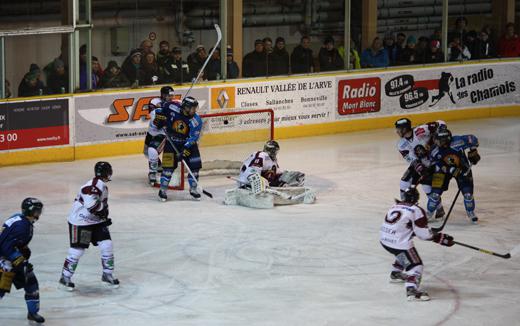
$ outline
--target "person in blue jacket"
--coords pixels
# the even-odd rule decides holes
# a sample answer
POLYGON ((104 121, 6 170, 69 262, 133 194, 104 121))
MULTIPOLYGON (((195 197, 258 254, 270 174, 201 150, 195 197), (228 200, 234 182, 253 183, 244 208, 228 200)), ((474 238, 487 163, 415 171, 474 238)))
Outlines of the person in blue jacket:
POLYGON ((196 112, 199 104, 197 100, 190 96, 186 96, 180 104, 176 101, 166 102, 160 109, 156 110, 156 115, 153 123, 159 128, 164 128, 166 132, 166 141, 163 156, 162 164, 163 170, 160 183, 159 200, 164 201, 168 200, 166 192, 170 181, 174 171, 182 160, 185 161, 196 179, 189 175, 188 180, 190 187, 190 195, 198 200, 201 196, 197 189, 197 183, 199 171, 202 167, 202 163, 198 146, 198 142, 202 127, 202 121, 200 117, 196 112))
POLYGON ((471 166, 477 164, 481 159, 477 149, 479 145, 477 137, 473 135, 468 135, 452 136, 451 132, 445 127, 438 131, 434 137, 435 146, 432 150, 430 155, 435 164, 436 171, 433 176, 431 196, 428 197, 427 214, 429 218, 433 215, 439 204, 442 193, 448 189, 449 183, 452 178, 456 180, 459 190, 463 193, 465 207, 468 218, 475 224, 479 221, 475 213, 475 201, 473 196, 474 188, 471 166), (467 156, 464 152, 469 149, 467 156))
POLYGON ((31 251, 28 246, 33 236, 33 223, 38 220, 42 212, 43 204, 39 199, 29 197, 23 200, 21 207, 21 213, 16 214, 7 219, 2 226, 0 234, 0 299, 6 294, 10 292, 13 283, 16 289, 24 288, 25 294, 25 298, 28 310, 27 319, 38 323, 42 323, 46 320, 39 314, 39 287, 38 282, 33 270, 33 266, 29 262, 31 251))
POLYGON ((366 49, 362 52, 361 59, 361 64, 362 68, 380 68, 389 66, 389 57, 387 51, 383 46, 381 39, 377 36, 373 41, 371 47, 366 49))

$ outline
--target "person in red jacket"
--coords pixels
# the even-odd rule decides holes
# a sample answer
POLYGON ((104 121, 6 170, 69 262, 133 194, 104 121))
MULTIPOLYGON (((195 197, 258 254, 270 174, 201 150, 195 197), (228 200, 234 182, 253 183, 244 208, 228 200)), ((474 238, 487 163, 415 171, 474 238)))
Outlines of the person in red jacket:
POLYGON ((500 38, 499 43, 498 52, 499 56, 504 57, 520 57, 520 40, 519 36, 515 32, 515 27, 513 23, 508 23, 506 26, 506 30, 503 36, 500 38))

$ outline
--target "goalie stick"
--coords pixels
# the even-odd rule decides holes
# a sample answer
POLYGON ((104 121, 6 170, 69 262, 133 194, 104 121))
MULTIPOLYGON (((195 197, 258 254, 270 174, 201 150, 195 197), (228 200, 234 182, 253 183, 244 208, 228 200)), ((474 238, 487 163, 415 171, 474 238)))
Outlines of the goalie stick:
POLYGON ((195 79, 194 78, 190 87, 184 96, 185 97, 187 97, 196 82, 197 82, 205 68, 212 56, 212 55, 217 48, 221 41, 222 37, 222 33, 220 28, 218 24, 214 24, 215 29, 217 33, 217 40, 215 44, 206 59, 203 65, 199 71, 195 79))
POLYGON ((477 247, 460 242, 454 241, 453 241, 455 244, 469 248, 475 250, 479 251, 479 252, 495 256, 506 259, 510 259, 511 257, 511 253, 501 254, 488 250, 477 247))
MULTIPOLYGON (((213 195, 209 192, 203 189, 198 181, 195 177, 193 173, 184 159, 185 158, 182 158, 182 162, 188 173, 192 178, 194 181, 197 187, 201 187, 200 188, 205 195, 211 198, 213 198, 213 195)), ((170 144, 178 157, 181 155, 168 134, 165 135, 167 140, 170 144)))

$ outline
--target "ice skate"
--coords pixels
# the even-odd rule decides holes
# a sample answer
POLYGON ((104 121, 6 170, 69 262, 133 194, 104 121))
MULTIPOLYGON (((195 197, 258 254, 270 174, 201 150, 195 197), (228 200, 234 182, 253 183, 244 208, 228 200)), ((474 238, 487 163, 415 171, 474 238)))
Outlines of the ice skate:
POLYGON ((68 291, 73 291, 75 287, 75 284, 72 282, 70 277, 67 277, 62 275, 59 281, 59 283, 62 287, 64 289, 68 291))
POLYGON ((190 187, 190 188, 189 192, 191 196, 195 199, 200 199, 201 195, 198 191, 197 188, 198 187, 190 187))
POLYGON ((159 200, 163 202, 166 202, 167 198, 166 190, 161 190, 163 189, 159 190, 158 197, 159 195, 159 200))
POLYGON ((429 295, 425 291, 421 291, 417 289, 412 287, 408 287, 406 290, 407 298, 408 301, 429 301, 430 299, 429 295))
POLYGON ((148 175, 148 180, 150 185, 153 187, 155 186, 157 180, 156 179, 156 173, 154 172, 150 172, 148 175))
POLYGON ((390 274, 390 283, 402 283, 404 282, 406 278, 404 274, 400 271, 392 271, 390 274))
POLYGON ((436 210, 435 217, 435 219, 439 220, 440 219, 444 218, 445 214, 444 208, 442 206, 440 207, 436 210))
POLYGON ((119 288, 120 283, 118 279, 113 277, 113 274, 103 273, 102 277, 102 281, 105 286, 111 288, 119 288))
POLYGON ((475 211, 468 211, 467 214, 468 217, 473 224, 478 224, 478 218, 474 212, 475 211))
POLYGON ((37 323, 44 323, 45 321, 45 320, 42 316, 37 313, 30 313, 30 311, 27 315, 27 319, 30 321, 33 321, 37 323))

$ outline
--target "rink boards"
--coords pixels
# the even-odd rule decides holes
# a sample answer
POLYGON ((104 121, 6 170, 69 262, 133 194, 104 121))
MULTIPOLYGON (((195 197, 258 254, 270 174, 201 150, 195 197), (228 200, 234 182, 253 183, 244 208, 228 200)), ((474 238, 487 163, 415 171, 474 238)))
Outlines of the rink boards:
MULTIPOLYGON (((274 110, 275 139, 281 139, 392 127, 397 117, 413 115, 413 124, 439 119, 454 120, 520 115, 520 60, 511 60, 400 69, 391 69, 356 72, 246 80, 201 84, 191 90, 190 95, 198 99, 200 106, 199 113, 214 113, 268 108, 274 110)), ((139 90, 113 90, 59 97, 49 96, 0 102, 0 166, 50 161, 66 161, 105 156, 141 153, 149 119, 147 103, 159 93, 159 87, 139 90)), ((250 117, 225 120, 225 124, 213 124, 205 127, 202 146, 265 140, 265 135, 252 133, 251 130, 267 128, 265 118, 250 117)), ((188 87, 174 87, 176 95, 179 99, 187 92, 188 87)))

